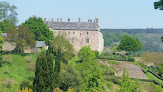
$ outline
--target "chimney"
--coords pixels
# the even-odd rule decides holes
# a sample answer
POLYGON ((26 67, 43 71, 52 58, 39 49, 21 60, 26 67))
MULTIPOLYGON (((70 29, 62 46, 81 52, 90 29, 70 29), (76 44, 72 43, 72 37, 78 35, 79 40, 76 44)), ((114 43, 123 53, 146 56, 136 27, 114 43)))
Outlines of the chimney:
POLYGON ((80 18, 79 17, 78 22, 80 22, 80 18))
POLYGON ((99 21, 99 19, 98 18, 95 19, 96 21, 97 24, 99 21))
POLYGON ((89 22, 90 22, 89 18, 88 21, 89 22))
POLYGON ((68 18, 68 22, 70 22, 70 18, 68 18))
POLYGON ((62 18, 60 20, 62 23, 62 18))
POLYGON ((92 19, 90 19, 90 22, 92 22, 92 19))
POLYGON ((52 20, 53 22, 53 17, 52 20))
POLYGON ((59 21, 59 18, 57 18, 57 21, 59 21))
POLYGON ((44 21, 46 21, 46 18, 44 18, 44 21))

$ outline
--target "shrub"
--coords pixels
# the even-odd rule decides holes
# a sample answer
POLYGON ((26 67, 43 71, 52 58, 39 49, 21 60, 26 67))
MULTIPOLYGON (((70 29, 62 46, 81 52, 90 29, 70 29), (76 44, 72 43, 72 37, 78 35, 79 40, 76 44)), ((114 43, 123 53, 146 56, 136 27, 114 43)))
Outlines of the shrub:
POLYGON ((35 63, 34 62, 30 62, 28 65, 28 66, 27 70, 31 71, 35 71, 35 63))
POLYGON ((20 85, 19 89, 23 89, 21 90, 28 88, 32 88, 32 85, 30 85, 29 81, 25 81, 27 80, 23 81, 22 82, 20 85))
POLYGON ((128 61, 133 62, 135 62, 135 59, 133 57, 129 57, 128 61))
POLYGON ((26 87, 22 89, 17 92, 32 92, 32 89, 26 87))
POLYGON ((33 61, 32 60, 30 57, 26 57, 25 60, 28 64, 29 63, 33 61))
POLYGON ((56 88, 55 87, 54 92, 64 92, 58 88, 56 88))

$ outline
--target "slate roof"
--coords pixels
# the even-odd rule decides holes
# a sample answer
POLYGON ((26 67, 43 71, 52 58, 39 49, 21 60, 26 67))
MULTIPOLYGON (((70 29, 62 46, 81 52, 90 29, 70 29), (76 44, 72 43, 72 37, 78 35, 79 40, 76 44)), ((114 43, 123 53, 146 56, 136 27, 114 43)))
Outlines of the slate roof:
POLYGON ((45 41, 36 41, 36 47, 39 47, 37 48, 42 47, 43 47, 43 46, 45 43, 45 41))
POLYGON ((48 27, 54 30, 83 30, 94 31, 98 31, 98 26, 99 28, 98 23, 94 22, 69 22, 55 21, 44 21, 44 22, 47 26, 48 27))
POLYGON ((1 33, 1 36, 7 36, 7 33, 1 33))

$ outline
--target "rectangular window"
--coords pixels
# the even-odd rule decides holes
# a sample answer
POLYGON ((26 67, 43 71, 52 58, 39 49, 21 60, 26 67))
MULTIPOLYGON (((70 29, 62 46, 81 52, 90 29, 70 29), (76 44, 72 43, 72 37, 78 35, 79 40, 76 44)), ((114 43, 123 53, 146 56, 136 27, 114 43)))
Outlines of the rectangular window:
POLYGON ((86 39, 86 43, 89 43, 89 39, 86 39))

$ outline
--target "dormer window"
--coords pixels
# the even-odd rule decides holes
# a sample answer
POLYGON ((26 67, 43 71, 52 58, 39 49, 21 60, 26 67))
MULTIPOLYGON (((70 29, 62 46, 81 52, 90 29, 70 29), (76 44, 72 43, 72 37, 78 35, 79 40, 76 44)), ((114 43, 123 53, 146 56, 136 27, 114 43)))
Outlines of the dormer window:
POLYGON ((69 24, 68 27, 69 29, 69 24))

